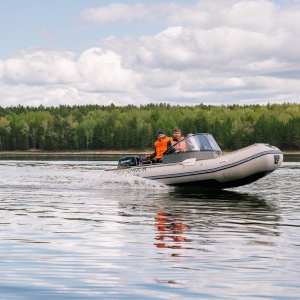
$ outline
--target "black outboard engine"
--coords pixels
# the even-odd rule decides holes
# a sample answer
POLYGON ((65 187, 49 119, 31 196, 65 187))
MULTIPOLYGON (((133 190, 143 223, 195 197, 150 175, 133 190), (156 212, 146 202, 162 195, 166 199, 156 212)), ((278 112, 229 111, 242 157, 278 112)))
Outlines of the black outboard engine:
POLYGON ((118 168, 128 168, 134 166, 138 166, 140 163, 140 157, 138 156, 126 156, 128 157, 123 157, 119 159, 118 164, 118 168))

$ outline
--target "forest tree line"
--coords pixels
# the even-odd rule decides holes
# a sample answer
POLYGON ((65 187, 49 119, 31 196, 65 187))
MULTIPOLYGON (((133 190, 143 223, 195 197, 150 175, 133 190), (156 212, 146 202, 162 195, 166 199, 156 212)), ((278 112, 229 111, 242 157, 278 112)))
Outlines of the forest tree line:
POLYGON ((217 106, 200 104, 195 106, 172 106, 168 104, 152 104, 137 106, 130 105, 124 106, 117 106, 113 104, 106 106, 95 105, 47 107, 42 106, 36 107, 14 106, 6 108, 0 107, 0 151, 37 149, 50 151, 73 150, 126 150, 130 149, 141 150, 152 148, 157 138, 157 129, 163 129, 168 136, 172 135, 173 128, 178 127, 182 129, 183 134, 204 132, 212 134, 222 150, 234 150, 255 143, 263 142, 276 146, 283 150, 300 150, 300 104, 292 103, 283 104, 253 105, 227 105, 217 106))

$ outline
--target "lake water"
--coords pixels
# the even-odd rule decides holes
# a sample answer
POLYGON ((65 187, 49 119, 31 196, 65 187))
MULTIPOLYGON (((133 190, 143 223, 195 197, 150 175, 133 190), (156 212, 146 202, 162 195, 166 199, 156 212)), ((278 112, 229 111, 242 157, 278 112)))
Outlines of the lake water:
POLYGON ((135 177, 117 177, 104 170, 116 166, 116 161, 98 161, 0 160, 0 299, 220 299, 300 299, 300 210, 299 197, 300 163, 298 158, 287 161, 274 173, 252 184, 242 187, 220 191, 178 189, 135 177))

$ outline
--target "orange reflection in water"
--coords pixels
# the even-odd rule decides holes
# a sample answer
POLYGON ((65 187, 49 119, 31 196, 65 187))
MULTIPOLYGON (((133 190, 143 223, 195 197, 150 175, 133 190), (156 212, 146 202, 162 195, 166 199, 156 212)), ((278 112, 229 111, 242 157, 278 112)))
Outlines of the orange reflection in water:
POLYGON ((155 243, 154 245, 159 248, 185 249, 181 244, 182 243, 187 241, 185 237, 183 236, 184 232, 188 229, 187 225, 181 222, 182 216, 176 216, 159 211, 156 217, 156 224, 155 224, 157 228, 158 234, 155 239, 162 242, 155 243))

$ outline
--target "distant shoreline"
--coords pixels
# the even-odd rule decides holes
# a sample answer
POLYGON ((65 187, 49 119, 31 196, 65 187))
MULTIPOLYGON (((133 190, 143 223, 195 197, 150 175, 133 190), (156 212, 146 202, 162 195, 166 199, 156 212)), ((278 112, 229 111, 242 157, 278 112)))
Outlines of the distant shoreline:
MULTIPOLYGON (((153 150, 152 149, 148 150, 134 150, 130 149, 132 150, 126 150, 122 151, 118 150, 94 150, 88 151, 84 150, 80 151, 47 151, 37 150, 15 151, 0 151, 0 156, 13 155, 47 155, 51 156, 58 155, 68 155, 70 156, 75 155, 104 155, 108 156, 109 155, 145 155, 153 152, 153 150)), ((300 155, 300 151, 282 151, 284 155, 300 155)))
POLYGON ((0 151, 0 156, 3 155, 50 155, 48 156, 55 155, 107 155, 139 155, 145 155, 154 151, 152 150, 147 151, 129 150, 120 151, 114 150, 102 150, 84 151, 86 150, 78 151, 51 151, 31 150, 28 150, 24 151, 0 151))

